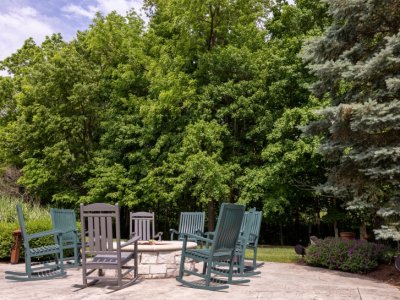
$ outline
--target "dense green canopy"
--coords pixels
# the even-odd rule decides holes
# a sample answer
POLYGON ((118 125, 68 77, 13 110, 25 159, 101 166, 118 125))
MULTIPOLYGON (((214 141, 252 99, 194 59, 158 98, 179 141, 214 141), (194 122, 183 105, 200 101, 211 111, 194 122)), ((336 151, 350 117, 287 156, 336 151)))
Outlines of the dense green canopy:
MULTIPOLYGON (((375 1, 329 1, 331 14, 327 15, 327 1, 298 0, 292 5, 283 0, 147 0, 145 4, 149 18, 147 25, 132 11, 123 17, 113 12, 107 16, 97 15, 88 29, 78 33, 73 41, 65 42, 60 35, 53 35, 37 46, 31 38, 15 53, 0 63, 13 77, 0 77, 0 161, 3 166, 13 166, 21 170, 20 185, 42 202, 74 207, 80 202, 117 202, 132 209, 158 210, 163 217, 176 216, 179 211, 208 209, 208 225, 212 228, 216 210, 221 202, 239 202, 262 209, 269 225, 281 226, 285 223, 317 224, 323 215, 336 208, 343 195, 327 188, 328 195, 316 192, 314 187, 325 182, 325 167, 346 174, 344 166, 352 168, 356 162, 364 167, 355 172, 354 182, 362 182, 368 192, 347 194, 349 199, 360 201, 366 195, 377 195, 377 203, 393 201, 396 188, 397 173, 394 159, 398 144, 395 120, 388 117, 396 114, 397 72, 397 16, 375 1), (330 130, 337 130, 342 123, 353 131, 344 145, 334 132, 303 136, 300 128, 321 117, 319 124, 327 124, 327 117, 334 116, 339 106, 353 118, 334 123, 330 130), (345 153, 346 161, 340 161, 340 154, 333 162, 323 159, 317 150, 323 137, 324 153, 345 153), (307 39, 321 35, 304 50, 305 61, 298 55, 307 39), (379 127, 366 116, 382 113, 379 127), (376 10, 364 19, 362 13, 368 5, 376 10), (328 106, 323 117, 315 116, 315 109, 328 106), (390 145, 380 142, 382 134, 392 138, 390 145), (374 147, 372 152, 359 149, 361 145, 374 147), (381 153, 382 160, 375 160, 373 153, 381 153), (333 19, 333 25, 322 35, 333 19), (310 85, 316 95, 310 96, 310 85), (307 62, 315 72, 309 72, 307 62), (383 15, 386 23, 379 24, 383 15)), ((386 3, 397 5, 397 0, 386 3)))

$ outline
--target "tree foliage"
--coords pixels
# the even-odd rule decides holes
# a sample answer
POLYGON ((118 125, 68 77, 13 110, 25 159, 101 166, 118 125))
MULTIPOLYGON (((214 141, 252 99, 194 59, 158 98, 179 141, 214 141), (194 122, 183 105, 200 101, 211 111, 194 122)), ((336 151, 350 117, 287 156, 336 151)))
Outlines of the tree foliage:
MULTIPOLYGON (((336 1, 329 0, 329 14, 333 17, 333 22, 324 35, 310 41, 304 51, 304 59, 318 79, 312 86, 313 93, 321 99, 329 97, 330 105, 321 111, 322 120, 309 126, 308 131, 312 133, 323 134, 324 140, 320 149, 325 158, 332 161, 332 167, 329 171, 328 181, 320 187, 321 190, 342 198, 350 209, 355 209, 368 216, 378 214, 387 217, 399 216, 399 188, 400 170, 398 166, 400 138, 399 129, 400 109, 398 97, 399 93, 400 55, 399 15, 400 1, 396 0, 381 1, 369 0, 336 1)), ((391 236, 400 241, 400 235, 392 230, 388 236, 384 231, 379 231, 377 236, 386 237, 391 236)))
POLYGON ((28 39, 21 49, 0 64, 14 76, 0 78, 0 101, 2 116, 0 120, 1 162, 18 166, 23 171, 19 182, 44 202, 53 201, 73 205, 79 202, 118 202, 130 208, 163 211, 162 219, 178 211, 208 209, 209 224, 212 229, 218 203, 239 201, 263 209, 269 222, 282 223, 283 218, 299 220, 302 210, 317 214, 323 205, 311 186, 321 181, 323 163, 316 151, 320 137, 303 137, 300 128, 315 118, 312 110, 323 105, 311 97, 307 87, 316 78, 309 74, 298 54, 306 38, 321 33, 330 20, 326 15, 326 4, 312 0, 298 0, 294 6, 282 1, 252 0, 169 0, 149 0, 144 3, 149 17, 147 28, 133 11, 122 17, 114 13, 105 16, 98 14, 88 30, 77 33, 75 40, 65 43, 59 34, 49 37, 41 46, 28 39))

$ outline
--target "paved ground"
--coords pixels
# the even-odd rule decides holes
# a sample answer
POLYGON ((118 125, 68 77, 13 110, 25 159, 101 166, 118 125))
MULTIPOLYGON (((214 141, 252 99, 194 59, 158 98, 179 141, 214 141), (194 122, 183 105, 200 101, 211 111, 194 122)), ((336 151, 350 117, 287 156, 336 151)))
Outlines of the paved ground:
POLYGON ((356 275, 340 272, 292 264, 267 263, 259 269, 263 272, 260 276, 252 277, 251 282, 245 285, 233 285, 228 289, 222 291, 214 292, 184 287, 173 278, 167 279, 151 279, 143 280, 127 288, 117 291, 112 291, 106 287, 98 285, 83 289, 78 289, 73 285, 82 283, 81 272, 79 268, 68 269, 66 278, 26 282, 13 282, 4 278, 4 270, 20 271, 24 269, 24 264, 12 265, 2 263, 0 267, 0 299, 94 299, 98 300, 103 299, 181 299, 189 300, 202 299, 305 299, 361 299, 365 300, 376 299, 383 300, 400 299, 400 291, 392 286, 356 275))

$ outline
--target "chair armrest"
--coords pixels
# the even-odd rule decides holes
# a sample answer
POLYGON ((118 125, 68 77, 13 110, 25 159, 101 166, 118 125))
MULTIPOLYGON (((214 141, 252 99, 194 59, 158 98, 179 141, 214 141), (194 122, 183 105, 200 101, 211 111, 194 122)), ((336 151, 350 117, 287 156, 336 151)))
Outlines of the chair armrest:
POLYGON ((208 231, 210 232, 205 232, 204 234, 207 238, 211 239, 210 238, 215 235, 215 232, 213 231, 208 231))
POLYGON ((140 241, 140 236, 136 235, 135 236, 131 238, 131 239, 126 242, 121 244, 121 248, 125 247, 126 246, 130 245, 137 242, 139 239, 140 241))
POLYGON ((153 238, 154 239, 158 238, 159 241, 161 241, 161 238, 163 234, 163 232, 159 232, 155 234, 153 238))
POLYGON ((136 232, 132 232, 131 234, 130 232, 129 239, 130 239, 136 236, 140 236, 139 237, 141 236, 136 233, 136 232))
POLYGON ((62 233, 60 230, 47 230, 49 231, 45 231, 28 235, 28 240, 29 240, 46 236, 53 235, 58 235, 62 233))
POLYGON ((171 229, 169 230, 170 234, 170 240, 173 240, 174 234, 178 235, 179 237, 179 232, 178 231, 174 229, 171 229))
POLYGON ((179 234, 179 232, 177 230, 173 229, 169 229, 170 234, 174 233, 175 234, 179 234))
POLYGON ((72 232, 77 234, 78 232, 78 230, 76 229, 68 229, 66 230, 59 230, 61 234, 64 234, 72 232))
POLYGON ((237 243, 237 245, 244 246, 246 246, 248 242, 244 237, 240 236, 239 237, 237 243))
POLYGON ((201 230, 197 229, 196 231, 195 229, 195 234, 201 236, 205 236, 205 233, 201 230))
POLYGON ((188 233, 182 233, 182 234, 184 237, 191 238, 201 241, 208 243, 213 243, 213 240, 200 236, 188 233))

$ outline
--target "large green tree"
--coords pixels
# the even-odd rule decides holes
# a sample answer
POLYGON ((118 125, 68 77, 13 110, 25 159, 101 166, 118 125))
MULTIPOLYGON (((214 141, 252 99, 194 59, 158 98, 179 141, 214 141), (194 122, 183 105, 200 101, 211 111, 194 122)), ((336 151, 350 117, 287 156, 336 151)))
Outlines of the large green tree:
POLYGON ((262 143, 262 129, 254 130, 259 125, 255 122, 263 113, 263 87, 257 76, 261 70, 259 51, 265 46, 263 30, 258 27, 258 21, 265 15, 263 1, 146 1, 151 23, 145 36, 144 53, 148 59, 146 66, 145 78, 149 84, 146 97, 132 93, 122 107, 113 109, 118 123, 107 126, 94 177, 86 183, 89 188, 88 201, 104 196, 122 198, 124 203, 130 206, 141 205, 188 208, 208 206, 210 214, 209 226, 213 226, 215 212, 214 205, 221 201, 235 201, 237 194, 235 190, 235 176, 241 169, 240 165, 250 163, 262 143), (116 143, 124 145, 116 152, 116 143))
POLYGON ((34 43, 32 39, 27 40, 22 48, 1 63, 1 67, 9 72, 12 76, 2 78, 0 86, 2 98, 2 111, 6 112, 6 117, 1 119, 0 137, 2 162, 18 166, 23 171, 18 183, 28 188, 29 192, 44 201, 55 201, 76 203, 81 195, 85 195, 87 191, 83 184, 91 175, 90 171, 94 163, 94 153, 98 148, 101 131, 101 124, 111 117, 107 111, 115 90, 129 89, 131 85, 135 85, 134 76, 126 66, 132 44, 139 40, 142 29, 142 21, 133 14, 125 17, 112 13, 106 17, 99 15, 95 18, 89 30, 85 32, 78 32, 76 39, 69 43, 65 43, 59 34, 49 37, 39 46, 34 43))
MULTIPOLYGON (((399 216, 400 144, 400 104, 399 100, 400 82, 400 16, 398 12, 400 8, 400 0, 352 0, 346 1, 328 0, 330 14, 334 20, 323 36, 313 39, 304 50, 304 59, 318 79, 312 87, 313 94, 320 99, 329 99, 330 105, 321 112, 323 120, 309 125, 308 132, 324 135, 324 141, 320 149, 325 158, 331 161, 334 166, 328 170, 328 181, 320 189, 344 200, 348 208, 357 210, 361 216, 373 216, 377 213, 386 217, 399 216)), ((378 231, 380 237, 392 237, 400 241, 400 236, 396 227, 386 227, 386 231, 378 231)))
POLYGON ((298 55, 305 40, 311 36, 321 34, 324 28, 330 21, 326 14, 326 5, 318 1, 297 1, 296 6, 288 4, 284 1, 278 1, 270 6, 272 16, 265 23, 269 38, 266 44, 262 60, 265 67, 260 77, 265 87, 265 97, 264 114, 258 121, 259 125, 266 121, 270 128, 264 134, 264 145, 260 153, 259 160, 246 168, 245 173, 240 179, 240 200, 253 205, 261 202, 265 214, 270 224, 278 223, 281 229, 281 243, 283 243, 283 233, 282 224, 294 222, 306 221, 312 224, 319 223, 319 212, 326 206, 313 189, 313 185, 323 180, 322 163, 321 158, 316 151, 319 143, 319 137, 302 137, 300 127, 315 119, 313 112, 314 108, 322 105, 311 98, 307 86, 314 81, 314 77, 308 73, 303 62, 298 55))

